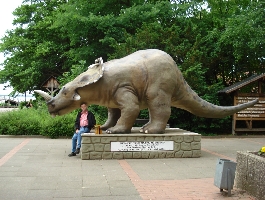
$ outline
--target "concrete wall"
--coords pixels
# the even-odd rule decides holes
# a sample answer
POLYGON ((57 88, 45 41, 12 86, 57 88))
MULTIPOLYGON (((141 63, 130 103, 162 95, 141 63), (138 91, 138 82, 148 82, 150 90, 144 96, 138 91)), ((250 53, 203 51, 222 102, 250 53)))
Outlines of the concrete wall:
POLYGON ((237 152, 237 165, 235 183, 236 187, 246 191, 251 195, 255 197, 260 200, 265 200, 265 158, 253 154, 249 152, 237 152))
POLYGON ((83 160, 92 159, 140 159, 163 158, 176 158, 197 157, 201 157, 201 135, 196 133, 187 132, 184 134, 180 131, 173 131, 163 134, 142 134, 138 133, 124 134, 99 134, 101 135, 86 134, 82 135, 82 140, 81 157, 83 160), (124 141, 131 142, 158 141, 174 141, 174 146, 173 150, 161 151, 111 151, 111 142, 126 142, 124 141))

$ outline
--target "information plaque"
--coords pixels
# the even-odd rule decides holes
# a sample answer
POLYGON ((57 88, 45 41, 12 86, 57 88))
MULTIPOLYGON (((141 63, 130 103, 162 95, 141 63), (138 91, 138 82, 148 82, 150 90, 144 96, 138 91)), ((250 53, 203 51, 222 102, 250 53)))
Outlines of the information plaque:
POLYGON ((253 106, 245 109, 236 113, 235 116, 236 120, 265 120, 265 97, 254 96, 250 96, 252 94, 244 94, 249 96, 240 96, 240 95, 244 95, 242 94, 238 94, 238 96, 236 96, 234 97, 235 103, 235 105, 237 105, 250 102, 251 101, 257 99, 259 99, 259 102, 253 106))
POLYGON ((144 141, 142 142, 111 142, 111 151, 166 151, 164 150, 169 151, 174 150, 174 142, 172 141, 144 141))

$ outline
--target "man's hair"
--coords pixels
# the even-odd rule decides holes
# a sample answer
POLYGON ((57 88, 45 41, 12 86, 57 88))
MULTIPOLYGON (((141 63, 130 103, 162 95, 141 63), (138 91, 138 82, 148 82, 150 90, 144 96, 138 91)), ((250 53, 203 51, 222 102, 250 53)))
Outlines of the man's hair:
POLYGON ((84 104, 87 106, 88 105, 84 102, 82 102, 81 104, 80 102, 80 106, 84 104))

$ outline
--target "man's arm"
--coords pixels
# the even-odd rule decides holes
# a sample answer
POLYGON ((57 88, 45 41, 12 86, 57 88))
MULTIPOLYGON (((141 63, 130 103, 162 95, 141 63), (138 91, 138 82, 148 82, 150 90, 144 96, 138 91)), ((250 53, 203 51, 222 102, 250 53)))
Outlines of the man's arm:
POLYGON ((89 123, 89 127, 91 130, 94 126, 95 124, 96 126, 96 122, 94 114, 91 112, 90 111, 88 116, 89 120, 88 118, 89 123))
POLYGON ((80 114, 82 113, 78 113, 75 121, 75 129, 78 130, 80 129, 80 114))

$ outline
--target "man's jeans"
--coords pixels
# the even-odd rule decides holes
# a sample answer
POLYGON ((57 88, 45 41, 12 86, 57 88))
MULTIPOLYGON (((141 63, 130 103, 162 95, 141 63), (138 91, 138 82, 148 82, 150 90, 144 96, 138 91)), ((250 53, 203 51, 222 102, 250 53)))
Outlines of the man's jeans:
POLYGON ((90 132, 90 129, 87 127, 80 127, 80 129, 77 133, 75 132, 72 138, 72 152, 75 152, 76 150, 76 148, 81 148, 81 135, 82 133, 86 133, 90 132))

